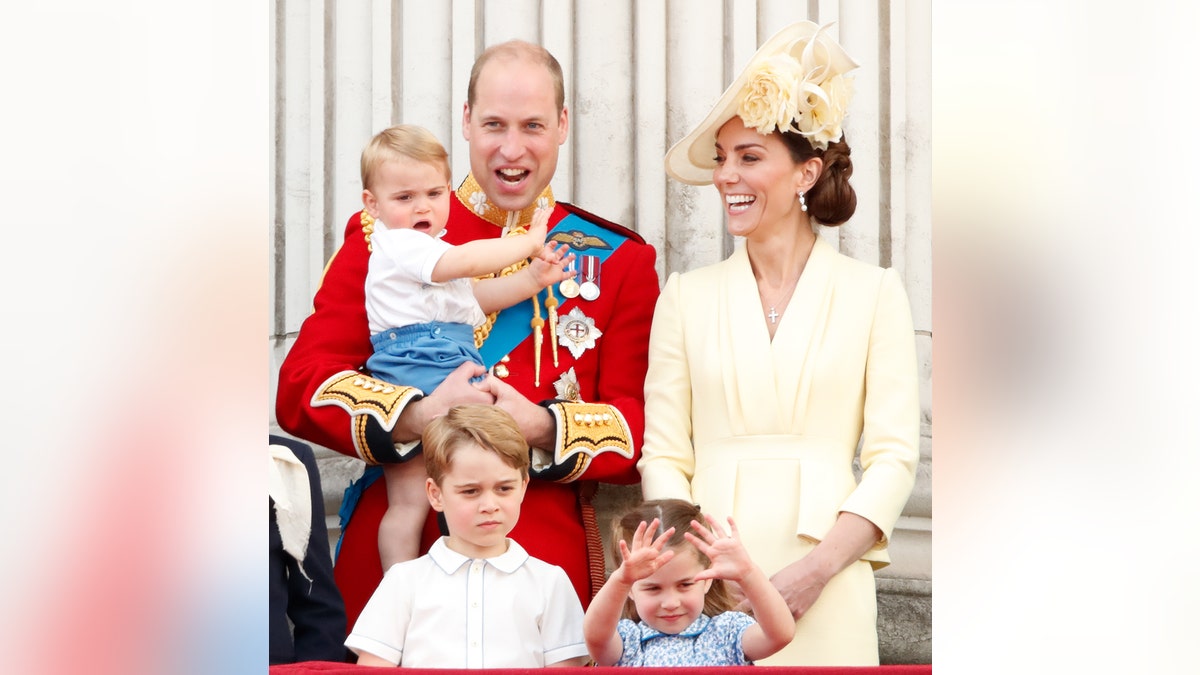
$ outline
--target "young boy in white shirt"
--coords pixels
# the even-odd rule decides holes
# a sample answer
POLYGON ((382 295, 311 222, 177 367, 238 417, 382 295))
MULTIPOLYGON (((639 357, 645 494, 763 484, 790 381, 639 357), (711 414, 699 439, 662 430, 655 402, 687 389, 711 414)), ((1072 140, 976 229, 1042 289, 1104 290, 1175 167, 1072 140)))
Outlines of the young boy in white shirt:
POLYGON ((528 481, 529 447, 512 417, 497 406, 458 406, 429 424, 423 433, 427 497, 432 508, 444 514, 449 535, 439 539, 425 556, 392 566, 360 615, 345 644, 358 655, 359 665, 440 668, 514 668, 585 665, 588 650, 583 638, 583 609, 564 570, 531 556, 507 535, 516 524, 528 481))
MULTIPOLYGON (((484 323, 487 315, 523 301, 572 274, 562 269, 575 259, 565 246, 546 243, 549 209, 537 210, 527 232, 454 246, 444 242, 452 194, 447 151, 431 132, 416 125, 396 125, 379 132, 365 147, 360 158, 364 211, 375 219, 369 239, 371 251, 365 285, 365 302, 374 353, 365 364, 371 375, 387 382, 415 387, 428 395, 453 371, 465 362, 484 364, 475 344, 474 328, 484 323), (513 274, 478 280, 511 265, 522 265, 527 257, 532 260, 513 274)), ((418 556, 421 531, 429 511, 423 491, 425 475, 416 459, 383 466, 389 504, 378 529, 382 570, 418 556)))

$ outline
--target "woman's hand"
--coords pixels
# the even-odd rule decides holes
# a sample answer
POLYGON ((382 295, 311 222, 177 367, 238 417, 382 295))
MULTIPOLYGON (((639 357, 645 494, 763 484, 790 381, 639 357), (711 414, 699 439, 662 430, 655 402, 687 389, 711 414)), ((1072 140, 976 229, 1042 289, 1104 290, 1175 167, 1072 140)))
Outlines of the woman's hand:
POLYGON ((831 577, 827 575, 813 560, 812 556, 807 556, 782 569, 770 578, 771 582, 780 592, 792 613, 794 619, 799 619, 817 600, 831 577))
POLYGON ((801 617, 817 600, 825 587, 832 578, 866 553, 882 536, 881 530, 866 518, 850 512, 840 512, 834 525, 817 546, 803 558, 785 567, 771 577, 771 581, 785 599, 795 618, 801 617))

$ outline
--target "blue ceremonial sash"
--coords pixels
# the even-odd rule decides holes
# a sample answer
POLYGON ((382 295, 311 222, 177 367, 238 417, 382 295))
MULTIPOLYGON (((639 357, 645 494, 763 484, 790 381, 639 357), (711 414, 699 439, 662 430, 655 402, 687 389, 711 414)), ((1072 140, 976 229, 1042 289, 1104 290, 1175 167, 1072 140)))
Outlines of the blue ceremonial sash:
MULTIPOLYGON (((489 335, 479 350, 486 367, 491 368, 531 335, 532 299, 527 299, 500 312, 489 335)), ((570 250, 576 254, 576 265, 579 270, 581 255, 595 256, 601 264, 629 238, 588 221, 572 213, 563 218, 548 234, 580 232, 583 236, 600 238, 609 248, 590 248, 578 250, 572 246, 570 250)), ((561 307, 566 300, 558 290, 558 283, 550 287, 561 307)), ((540 312, 543 319, 547 317, 543 308, 540 312)))
POLYGON ((348 485, 343 494, 343 499, 339 508, 339 533, 333 554, 333 560, 335 564, 339 556, 343 538, 351 517, 362 495, 368 487, 382 476, 382 466, 375 465, 366 467, 362 476, 348 485))

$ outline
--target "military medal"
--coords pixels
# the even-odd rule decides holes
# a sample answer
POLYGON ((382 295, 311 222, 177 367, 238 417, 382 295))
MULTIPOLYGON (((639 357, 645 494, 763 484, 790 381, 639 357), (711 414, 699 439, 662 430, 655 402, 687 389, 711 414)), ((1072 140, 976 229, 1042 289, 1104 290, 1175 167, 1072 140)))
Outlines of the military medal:
POLYGON ((579 386, 575 372, 573 367, 561 375, 553 384, 559 399, 567 401, 573 401, 578 402, 582 401, 579 390, 579 386))
POLYGON ((571 272, 572 276, 559 283, 559 291, 565 298, 572 299, 580 295, 580 290, 579 284, 577 280, 578 272, 575 260, 572 260, 568 266, 567 271, 571 272))
POLYGON ((603 334, 595 325, 594 319, 586 316, 578 307, 574 307, 560 322, 557 331, 559 339, 569 350, 575 359, 579 359, 586 350, 596 346, 596 340, 603 334))
POLYGON ((600 269, 599 258, 595 256, 582 256, 582 276, 584 281, 579 286, 579 295, 588 301, 592 301, 598 298, 600 294, 599 279, 600 269))

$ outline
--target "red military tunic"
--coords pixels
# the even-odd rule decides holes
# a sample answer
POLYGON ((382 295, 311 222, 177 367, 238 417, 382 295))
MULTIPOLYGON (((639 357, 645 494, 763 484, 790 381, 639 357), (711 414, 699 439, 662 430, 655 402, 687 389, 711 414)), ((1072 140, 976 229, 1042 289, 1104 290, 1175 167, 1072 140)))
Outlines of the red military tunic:
MULTIPOLYGON (((539 386, 535 382, 532 299, 503 311, 481 349, 487 364, 507 352, 505 381, 531 400, 548 406, 556 419, 556 448, 536 449, 520 520, 510 535, 534 556, 565 568, 585 608, 596 590, 592 580, 602 581, 604 559, 593 529, 588 542, 579 491, 595 487, 591 480, 630 485, 638 480, 636 468, 643 431, 643 382, 646 371, 650 325, 659 289, 654 250, 638 234, 567 204, 555 203, 548 187, 538 202, 554 205, 550 236, 570 243, 577 257, 600 254, 599 298, 561 298, 557 311, 560 325, 578 308, 570 329, 577 340, 558 340, 558 366, 554 365, 545 290, 539 295, 539 314, 543 320, 539 386), (567 392, 570 369, 574 370, 577 394, 557 392, 555 382, 567 392)), ((389 435, 404 406, 422 395, 415 389, 391 386, 363 375, 360 370, 372 352, 365 308, 364 284, 369 253, 359 213, 348 221, 343 244, 331 261, 314 300, 314 313, 306 319, 280 370, 276 406, 278 424, 293 435, 374 464, 398 461, 400 456, 389 435)), ((376 532, 387 502, 383 480, 365 489, 344 532, 334 575, 344 598, 350 627, 382 578, 376 532)), ((445 240, 453 244, 501 235, 504 224, 528 225, 534 206, 518 213, 502 211, 490 203, 470 175, 452 198, 445 240)), ((423 552, 438 535, 435 513, 431 513, 422 543, 423 552)))

